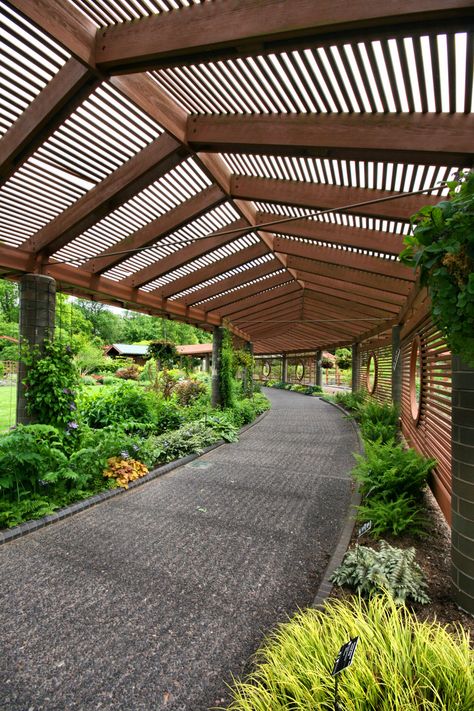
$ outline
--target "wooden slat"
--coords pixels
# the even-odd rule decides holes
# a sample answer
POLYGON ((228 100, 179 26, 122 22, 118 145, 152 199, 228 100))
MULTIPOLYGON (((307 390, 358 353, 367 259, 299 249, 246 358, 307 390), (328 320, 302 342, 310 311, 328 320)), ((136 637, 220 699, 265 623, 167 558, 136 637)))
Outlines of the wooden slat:
POLYGON ((183 150, 179 143, 164 133, 157 139, 124 164, 46 226, 25 242, 24 247, 36 252, 42 251, 45 255, 51 255, 129 199, 177 165, 183 158, 183 150))
POLYGON ((472 7, 468 0, 457 0, 448 4, 442 0, 420 0, 415 5, 409 0, 390 0, 382 4, 376 0, 353 0, 349 3, 335 3, 328 0, 320 0, 317 4, 310 0, 238 0, 226 0, 219 3, 218 13, 212 3, 194 5, 179 12, 169 12, 108 27, 98 32, 96 47, 97 65, 121 73, 138 68, 151 68, 170 63, 175 64, 189 60, 201 60, 212 55, 213 59, 242 53, 261 52, 270 47, 280 47, 298 40, 307 46, 337 32, 356 32, 363 37, 371 28, 419 23, 426 25, 431 20, 447 22, 450 18, 472 14, 472 7))
POLYGON ((0 185, 15 171, 85 98, 94 89, 98 82, 94 74, 73 58, 68 60, 29 106, 24 111, 10 129, 3 137, 0 143, 0 185))
POLYGON ((362 286, 352 282, 346 282, 304 271, 297 269, 296 271, 299 279, 305 283, 309 282, 318 285, 323 288, 327 288, 336 289, 341 296, 345 296, 352 299, 367 299, 372 303, 382 303, 395 313, 399 312, 401 306, 405 300, 401 294, 400 296, 369 287, 365 285, 362 286))
MULTIPOLYGON (((293 205, 315 209, 331 209, 361 202, 394 196, 396 194, 391 191, 338 186, 325 184, 261 178, 238 175, 233 175, 230 188, 232 196, 237 198, 293 205)), ((421 196, 406 197, 382 203, 343 211, 351 213, 370 216, 393 220, 407 220, 423 206, 437 203, 441 198, 426 194, 421 196)))
POLYGON ((214 152, 241 153, 268 153, 282 155, 305 155, 362 160, 395 161, 443 166, 450 165, 471 167, 474 154, 474 145, 472 138, 474 131, 474 116, 466 114, 353 114, 295 114, 203 116, 193 115, 188 118, 188 142, 197 150, 214 152))
POLYGON ((290 282, 292 283, 285 284, 280 288, 244 299, 238 302, 232 303, 226 306, 219 308, 219 315, 228 318, 232 321, 234 318, 238 319, 241 312, 250 307, 266 303, 270 303, 275 299, 281 296, 287 296, 296 292, 301 292, 301 287, 295 282, 290 282))
POLYGON ((201 305, 200 307, 207 312, 213 312, 218 311, 222 314, 222 309, 238 302, 239 303, 251 297, 257 296, 266 290, 284 284, 288 281, 288 275, 285 273, 269 277, 262 282, 245 286, 229 294, 225 294, 207 303, 201 305))

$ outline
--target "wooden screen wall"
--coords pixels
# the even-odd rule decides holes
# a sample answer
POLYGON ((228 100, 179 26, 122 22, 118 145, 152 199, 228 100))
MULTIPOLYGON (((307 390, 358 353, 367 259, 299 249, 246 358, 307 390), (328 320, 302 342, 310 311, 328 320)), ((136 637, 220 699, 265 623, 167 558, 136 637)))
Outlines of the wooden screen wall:
POLYGON ((439 462, 434 471, 431 486, 438 502, 447 520, 450 521, 451 483, 451 355, 447 347, 445 339, 434 325, 429 315, 425 315, 413 329, 410 325, 402 335, 401 351, 402 365, 402 431, 409 444, 426 456, 434 457, 439 462), (412 412, 412 391, 414 384, 410 371, 413 343, 418 335, 421 346, 421 378, 419 418, 417 422, 412 412))
POLYGON ((282 377, 282 358, 269 356, 270 357, 256 357, 255 360, 254 379, 261 382, 272 380, 281 381, 282 377))
MULTIPOLYGON (((434 470, 430 485, 447 520, 450 521, 451 479, 451 355, 447 347, 445 339, 434 325, 429 314, 428 304, 424 302, 417 305, 409 322, 402 329, 400 355, 402 370, 401 418, 402 432, 408 444, 427 457, 434 457, 438 463, 434 470), (421 347, 421 376, 419 384, 419 414, 415 417, 412 404, 413 390, 416 386, 415 374, 411 375, 411 367, 413 343, 418 336, 421 347)), ((374 355, 377 361, 377 379, 375 389, 371 396, 381 402, 390 402, 392 397, 391 377, 392 373, 392 357, 391 334, 385 333, 377 340, 368 341, 361 343, 361 357, 360 380, 361 388, 367 390, 367 370, 370 357, 374 355)))
POLYGON ((392 396, 392 359, 391 332, 383 334, 375 341, 366 341, 361 344, 361 354, 360 383, 362 388, 369 391, 368 384, 368 373, 369 361, 375 362, 375 386, 370 395, 380 402, 391 402, 392 396))

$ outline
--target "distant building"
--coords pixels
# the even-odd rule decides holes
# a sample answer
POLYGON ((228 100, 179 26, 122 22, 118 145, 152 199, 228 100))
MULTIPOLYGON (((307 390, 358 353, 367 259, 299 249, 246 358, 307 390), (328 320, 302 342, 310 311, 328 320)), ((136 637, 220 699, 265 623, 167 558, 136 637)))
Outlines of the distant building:
MULTIPOLYGON (((148 359, 148 345, 136 345, 116 343, 109 346, 105 349, 105 354, 113 358, 119 357, 125 357, 130 358, 139 365, 143 365, 148 359)), ((177 351, 180 356, 188 356, 204 358, 208 361, 209 357, 212 352, 212 343, 177 345, 176 347, 177 351)))

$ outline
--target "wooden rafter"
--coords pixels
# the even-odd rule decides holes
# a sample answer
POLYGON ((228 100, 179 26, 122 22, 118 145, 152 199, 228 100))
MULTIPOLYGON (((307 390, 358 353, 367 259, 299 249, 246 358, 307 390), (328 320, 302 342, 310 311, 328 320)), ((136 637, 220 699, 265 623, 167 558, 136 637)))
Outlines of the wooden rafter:
POLYGON ((221 203, 226 198, 218 186, 211 186, 172 210, 152 221, 136 232, 107 249, 101 252, 99 256, 85 263, 83 268, 94 273, 102 273, 124 260, 131 255, 127 254, 116 254, 121 251, 135 250, 149 246, 181 227, 191 220, 195 219, 210 209, 221 203))
POLYGON ((246 301, 250 297, 258 296, 266 289, 270 289, 288 283, 288 275, 285 273, 280 273, 253 284, 246 284, 240 289, 236 289, 229 293, 225 293, 221 296, 212 299, 200 305, 200 308, 207 312, 213 312, 217 311, 222 315, 222 309, 238 302, 246 301))
MULTIPOLYGON (((322 184, 318 183, 271 179, 237 175, 232 175, 230 192, 236 198, 300 206, 312 209, 332 209, 370 200, 374 200, 393 196, 397 194, 390 191, 322 184)), ((395 200, 344 211, 349 213, 376 217, 383 219, 407 221, 413 214, 426 205, 435 204, 439 201, 439 197, 427 195, 400 198, 395 200)))
MULTIPOLYGON (((281 296, 287 296, 290 294, 294 295, 296 293, 301 292, 299 285, 294 282, 289 282, 269 291, 264 291, 252 297, 244 298, 240 301, 232 303, 226 306, 220 306, 218 313, 223 317, 227 318, 232 322, 233 318, 238 318, 239 313, 250 307, 271 302, 281 296)), ((266 289, 270 286, 267 282, 266 289)))
POLYGON ((124 164, 51 222, 25 242, 24 248, 47 255, 51 255, 147 186, 170 170, 183 160, 182 146, 168 135, 164 134, 124 164))

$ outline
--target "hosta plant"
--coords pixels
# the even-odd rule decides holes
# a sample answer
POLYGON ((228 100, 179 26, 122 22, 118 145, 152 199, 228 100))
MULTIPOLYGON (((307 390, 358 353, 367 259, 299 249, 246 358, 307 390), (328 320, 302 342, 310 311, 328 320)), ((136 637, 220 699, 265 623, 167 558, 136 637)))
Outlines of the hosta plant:
POLYGON ((427 586, 420 567, 415 560, 416 552, 414 548, 404 549, 393 547, 382 540, 378 551, 366 546, 359 546, 347 552, 342 563, 332 575, 331 581, 339 586, 347 586, 364 596, 368 596, 385 591, 390 594, 396 604, 404 604, 408 599, 424 604, 428 603, 427 586))

